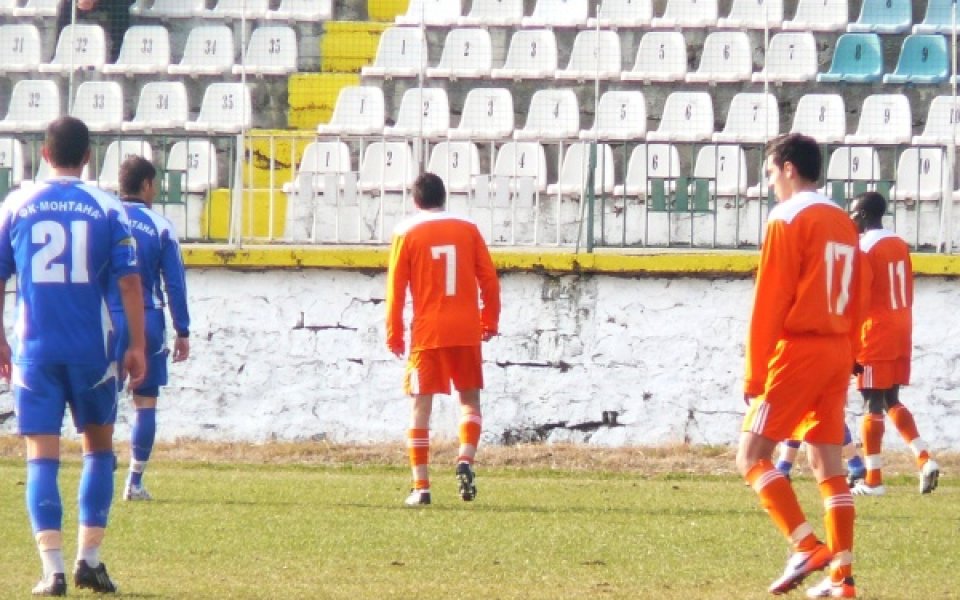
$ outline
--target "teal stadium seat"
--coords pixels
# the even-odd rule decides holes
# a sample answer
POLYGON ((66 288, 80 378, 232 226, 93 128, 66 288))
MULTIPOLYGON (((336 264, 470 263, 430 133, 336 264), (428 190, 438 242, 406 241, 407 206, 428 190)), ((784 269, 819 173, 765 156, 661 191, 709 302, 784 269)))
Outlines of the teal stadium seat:
POLYGON ((886 34, 892 34, 905 32, 909 30, 913 24, 912 11, 912 0, 863 0, 858 20, 848 26, 847 32, 866 32, 886 34))
POLYGON ((883 62, 881 42, 879 36, 874 33, 845 33, 838 38, 829 72, 817 74, 817 81, 825 83, 837 82, 860 83, 869 83, 881 81, 883 70, 883 62))
MULTIPOLYGON (((917 34, 950 33, 953 21, 952 11, 954 4, 953 0, 928 0, 926 12, 922 22, 913 26, 912 33, 917 34)), ((960 21, 960 12, 957 17, 960 21)))
POLYGON ((903 42, 901 51, 896 68, 894 72, 883 76, 883 83, 905 84, 909 83, 918 84, 937 84, 948 80, 950 69, 949 58, 946 39, 942 34, 926 35, 914 34, 906 37, 903 42))

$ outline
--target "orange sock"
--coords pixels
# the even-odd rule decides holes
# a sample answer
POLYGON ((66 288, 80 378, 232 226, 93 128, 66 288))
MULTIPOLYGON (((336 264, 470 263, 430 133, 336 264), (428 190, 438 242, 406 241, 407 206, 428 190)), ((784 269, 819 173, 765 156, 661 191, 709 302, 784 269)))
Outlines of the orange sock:
POLYGON ((747 473, 746 480, 759 497, 761 505, 768 513, 776 526, 781 532, 795 547, 797 551, 808 551, 813 549, 818 541, 805 517, 790 483, 779 470, 775 468, 770 460, 764 459, 757 462, 747 473))
POLYGON ((852 553, 854 534, 855 511, 853 498, 844 476, 835 476, 820 483, 819 487, 825 511, 824 519, 827 544, 834 557, 831 567, 831 576, 836 582, 852 575, 852 553))
POLYGON ((428 471, 430 451, 429 429, 412 429, 408 430, 407 438, 408 454, 413 475, 414 485, 414 489, 430 489, 428 471))
POLYGON ((458 458, 458 462, 465 462, 473 464, 480 437, 482 430, 482 416, 477 414, 466 414, 461 416, 459 427, 459 437, 460 445, 458 458))
POLYGON ((916 457, 918 468, 922 468, 929 458, 928 448, 919 435, 912 413, 903 404, 898 404, 888 410, 887 414, 905 442, 910 446, 916 457))
POLYGON ((885 429, 884 418, 882 414, 879 415, 868 413, 863 416, 861 427, 861 436, 863 447, 865 465, 867 469, 865 479, 866 484, 872 487, 882 485, 882 441, 885 429))

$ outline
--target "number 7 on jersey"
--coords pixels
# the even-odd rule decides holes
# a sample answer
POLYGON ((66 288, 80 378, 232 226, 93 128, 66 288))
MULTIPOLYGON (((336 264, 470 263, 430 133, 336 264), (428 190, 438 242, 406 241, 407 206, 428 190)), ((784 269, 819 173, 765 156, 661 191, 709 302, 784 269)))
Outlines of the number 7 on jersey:
POLYGON ((456 293, 456 246, 451 244, 431 247, 431 256, 435 259, 445 259, 445 267, 444 271, 445 283, 445 296, 454 296, 456 293))

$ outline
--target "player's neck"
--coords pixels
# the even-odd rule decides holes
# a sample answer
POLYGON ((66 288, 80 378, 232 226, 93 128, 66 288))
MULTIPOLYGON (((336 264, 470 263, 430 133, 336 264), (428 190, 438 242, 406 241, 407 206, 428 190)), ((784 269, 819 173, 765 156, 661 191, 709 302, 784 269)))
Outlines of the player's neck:
POLYGON ((50 173, 50 178, 59 178, 68 177, 79 178, 82 176, 83 166, 74 168, 68 167, 55 167, 51 166, 50 173))

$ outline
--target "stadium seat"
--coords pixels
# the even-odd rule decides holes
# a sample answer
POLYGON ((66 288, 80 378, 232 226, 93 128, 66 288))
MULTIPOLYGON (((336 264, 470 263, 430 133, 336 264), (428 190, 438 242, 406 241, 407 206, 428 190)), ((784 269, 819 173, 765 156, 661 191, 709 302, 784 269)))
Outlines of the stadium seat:
POLYGON ((450 116, 448 97, 445 88, 410 88, 404 92, 394 125, 385 127, 382 133, 388 137, 418 137, 433 138, 446 137, 449 128, 450 116))
POLYGON ((476 28, 454 28, 447 33, 440 60, 436 67, 427 68, 426 73, 429 78, 459 79, 464 78, 484 78, 489 76, 492 66, 492 46, 490 34, 486 29, 476 28))
POLYGON ((211 83, 205 89, 199 113, 195 121, 188 121, 184 126, 187 131, 194 131, 212 133, 235 133, 252 126, 252 102, 250 88, 242 83, 211 83))
POLYGON ((589 8, 588 0, 536 0, 532 14, 521 19, 521 26, 529 28, 560 27, 580 28, 586 26, 589 8))
POLYGON ((588 18, 587 23, 587 29, 604 28, 618 29, 623 28, 641 28, 649 25, 653 17, 653 4, 651 0, 601 0, 597 10, 597 16, 588 18))
POLYGON ((941 148, 921 148, 911 147, 904 150, 898 159, 894 185, 890 192, 890 199, 897 201, 917 201, 938 200, 943 197, 944 187, 943 177, 945 172, 945 151, 941 148))
MULTIPOLYGON (((590 153, 591 144, 587 142, 576 142, 567 147, 562 161, 557 184, 548 184, 546 192, 551 195, 578 195, 585 193, 588 180, 590 153)), ((598 194, 612 192, 614 187, 614 171, 615 163, 611 146, 600 142, 597 146, 596 162, 594 169, 594 192, 598 194)))
POLYGON ((238 75, 244 73, 258 77, 288 75, 297 71, 298 55, 298 48, 296 32, 292 27, 284 25, 270 25, 259 27, 252 32, 243 56, 242 62, 233 66, 232 72, 238 75))
POLYGON ((584 30, 578 32, 574 40, 573 46, 567 67, 556 72, 555 77, 560 80, 570 80, 583 81, 597 79, 619 79, 621 72, 621 53, 620 38, 616 31, 608 30, 599 31, 593 30, 584 30))
POLYGON ((714 132, 714 117, 712 99, 708 92, 671 92, 666 100, 659 127, 656 131, 648 132, 647 141, 689 142, 710 140, 714 132))
POLYGON ((663 16, 652 18, 651 27, 657 29, 698 28, 708 28, 716 25, 718 17, 718 5, 717 0, 667 0, 663 16))
POLYGON ((854 32, 888 34, 904 33, 911 28, 913 22, 912 11, 912 0, 863 0, 857 21, 849 24, 847 28, 847 32, 854 32))
POLYGON ((829 158, 826 174, 826 185, 822 193, 832 198, 839 205, 846 207, 848 199, 852 199, 856 195, 864 191, 877 189, 877 183, 883 180, 879 155, 876 149, 868 146, 842 146, 833 150, 829 158))
POLYGON ((351 154, 349 146, 344 141, 316 141, 308 143, 305 147, 294 179, 283 184, 282 188, 285 193, 295 194, 306 188, 319 192, 323 191, 325 183, 325 175, 330 174, 339 175, 353 171, 351 154))
POLYGON ((205 9, 205 0, 154 0, 149 6, 145 6, 146 0, 138 0, 129 8, 131 16, 158 19, 190 18, 199 13, 205 9))
POLYGON ((795 109, 793 122, 790 133, 802 133, 812 137, 820 143, 827 143, 842 142, 846 132, 846 115, 843 97, 838 94, 806 94, 800 98, 795 109))
POLYGON ((0 26, 0 47, 5 49, 3 59, 0 63, 0 73, 4 74, 13 73, 25 73, 35 71, 42 62, 42 45, 39 30, 34 24, 19 24, 7 23, 0 26))
POLYGON ((176 231, 180 232, 184 239, 192 240, 205 238, 202 225, 207 193, 218 185, 218 165, 216 149, 210 141, 205 139, 188 139, 174 143, 168 152, 166 162, 166 178, 167 202, 159 206, 163 214, 173 222, 176 231))
POLYGON ((44 63, 37 66, 40 73, 67 74, 72 71, 89 69, 94 70, 102 68, 106 58, 106 43, 104 30, 101 26, 92 24, 72 24, 64 27, 59 36, 54 56, 49 63, 44 63))
POLYGON ((10 188, 20 185, 23 180, 24 172, 24 158, 23 145, 21 141, 11 137, 0 138, 0 191, 8 192, 10 188))
MULTIPOLYGON (((37 183, 48 180, 51 176, 51 165, 38 153, 34 163, 35 172, 32 177, 26 178, 21 181, 21 187, 28 187, 37 183)), ((84 181, 90 181, 90 163, 83 166, 80 179, 84 181)))
POLYGON ((286 222, 284 230, 284 238, 290 241, 300 241, 312 239, 340 241, 339 229, 342 201, 341 190, 344 186, 346 175, 353 170, 350 150, 346 143, 339 141, 310 142, 305 148, 296 175, 292 181, 283 184, 282 190, 287 196, 286 222), (324 205, 318 206, 318 197, 323 197, 324 205), (332 211, 322 210, 331 206, 332 211))
POLYGON ((775 29, 781 26, 784 14, 783 0, 733 0, 729 15, 719 18, 716 25, 721 28, 740 30, 745 29, 775 29))
POLYGON ((26 0, 24 6, 13 8, 13 17, 24 17, 44 19, 44 18, 57 17, 61 4, 61 0, 26 0))
POLYGON ((875 94, 868 96, 864 99, 856 132, 845 136, 845 143, 850 144, 908 144, 912 136, 912 122, 910 102, 904 94, 875 94))
POLYGON ((141 131, 146 133, 150 132, 183 128, 189 117, 189 108, 187 91, 184 83, 180 81, 160 81, 147 83, 141 88, 135 114, 131 121, 123 123, 121 127, 123 131, 141 131))
POLYGON ((687 72, 687 50, 686 43, 683 33, 675 31, 669 32, 648 32, 644 34, 638 46, 634 65, 630 71, 624 71, 621 75, 621 81, 662 82, 683 81, 687 72))
POLYGON ((458 127, 449 130, 448 134, 451 139, 464 140, 493 140, 506 139, 512 135, 514 128, 514 104, 512 95, 509 89, 503 88, 474 88, 469 91, 465 99, 458 127))
POLYGON ((681 176, 681 167, 678 149, 674 144, 655 144, 641 143, 634 148, 629 158, 623 184, 615 187, 614 195, 646 198, 650 197, 652 192, 651 179, 663 180, 663 191, 668 191, 675 188, 677 179, 681 176))
POLYGON ((598 105, 594 124, 591 129, 581 131, 579 135, 580 139, 617 140, 641 140, 645 137, 647 129, 647 121, 646 102, 643 93, 639 91, 624 91, 608 90, 601 95, 598 105))
POLYGON ((809 31, 820 32, 845 31, 849 23, 848 10, 848 0, 798 0, 796 11, 794 19, 786 20, 782 23, 782 28, 787 31, 809 31))
POLYGON ((686 74, 687 82, 708 83, 718 83, 744 81, 749 81, 753 71, 752 46, 747 33, 742 31, 723 31, 711 33, 706 37, 700 58, 698 71, 686 74))
POLYGON ((417 167, 410 144, 402 141, 378 141, 368 145, 365 150, 358 174, 358 190, 365 192, 393 192, 406 190, 411 187, 416 177, 417 167))
POLYGON ((406 12, 396 17, 395 22, 399 25, 420 25, 448 27, 455 25, 461 16, 461 0, 410 0, 406 12))
POLYGON ((578 137, 580 108, 575 92, 571 89, 539 89, 532 95, 527 115, 527 119, 523 128, 515 132, 514 137, 519 140, 560 140, 578 137))
POLYGON ((755 82, 762 82, 766 80, 773 83, 798 82, 812 81, 816 79, 818 68, 817 45, 813 33, 807 31, 803 32, 783 32, 775 34, 770 40, 769 46, 765 58, 765 65, 762 70, 753 74, 751 79, 755 82))
POLYGON ((492 173, 493 178, 506 178, 509 183, 509 189, 513 191, 519 190, 522 186, 520 180, 525 179, 532 183, 532 191, 541 192, 546 190, 547 182, 547 172, 546 155, 543 145, 538 142, 508 142, 502 145, 498 150, 492 173))
POLYGON ((521 80, 522 79, 542 79, 553 78, 558 65, 558 56, 556 38, 553 31, 549 29, 526 29, 516 31, 512 36, 510 41, 506 59, 503 67, 492 69, 491 76, 495 78, 521 80))
POLYGON ((524 6, 523 0, 472 0, 470 9, 467 15, 458 19, 458 25, 462 26, 501 27, 507 27, 518 26, 523 18, 524 6))
POLYGON ((479 151, 475 143, 465 141, 444 141, 435 145, 431 151, 427 170, 440 176, 443 180, 448 193, 459 194, 468 193, 473 187, 475 177, 481 174, 479 151))
POLYGON ((103 65, 102 71, 106 74, 131 76, 146 74, 166 73, 170 65, 171 53, 169 33, 166 27, 159 25, 140 25, 131 27, 125 32, 116 63, 103 65))
POLYGON ((708 181, 708 191, 715 196, 744 196, 747 191, 747 165, 745 151, 738 145, 711 145, 701 147, 697 154, 693 171, 693 178, 708 181))
POLYGON ((95 132, 120 131, 124 118, 124 101, 123 88, 119 83, 112 81, 84 81, 77 87, 75 97, 69 114, 85 122, 90 131, 95 132))
POLYGON ((192 77, 221 75, 230 72, 235 63, 234 37, 230 26, 222 25, 203 25, 194 27, 189 31, 181 60, 176 64, 171 64, 168 68, 168 73, 175 75, 183 75, 192 77))
POLYGON ((19 4, 18 0, 0 0, 0 18, 4 18, 13 16, 14 9, 18 8, 19 4))
POLYGON ((211 9, 204 8, 198 11, 194 16, 206 19, 220 21, 225 21, 246 19, 250 20, 262 18, 267 11, 270 4, 268 0, 216 0, 215 5, 211 9))
POLYGON ((97 179, 92 183, 102 189, 115 193, 119 187, 119 172, 121 163, 130 156, 141 156, 149 161, 153 159, 152 147, 146 140, 132 139, 124 139, 110 142, 99 165, 99 173, 97 179))
POLYGON ((837 40, 829 72, 817 74, 817 82, 827 82, 869 83, 880 81, 883 73, 883 61, 882 48, 879 36, 873 33, 847 33, 841 35, 837 40))
POLYGON ((712 136, 713 141, 727 143, 763 143, 779 134, 779 125, 780 121, 779 106, 776 98, 773 94, 753 93, 742 92, 735 95, 730 102, 724 129, 712 136))
POLYGON ((268 21, 305 22, 319 22, 333 19, 333 0, 280 0, 278 7, 274 10, 267 10, 263 17, 268 21))
POLYGON ((935 84, 942 83, 948 80, 950 71, 949 56, 946 39, 942 34, 928 35, 913 34, 906 37, 903 42, 896 68, 894 72, 883 76, 883 83, 906 84, 935 84))
MULTIPOLYGON (((914 25, 912 29, 912 33, 917 34, 931 34, 940 33, 947 34, 951 33, 953 25, 953 15, 952 13, 954 4, 953 0, 928 0, 925 15, 922 22, 914 25)), ((960 13, 956 17, 960 22, 960 13)))
POLYGON ((319 135, 362 135, 381 134, 385 123, 385 109, 383 92, 381 88, 376 86, 346 86, 340 90, 330 122, 326 124, 319 125, 317 130, 319 135))
POLYGON ((960 122, 960 101, 955 102, 953 97, 949 95, 941 95, 934 98, 930 103, 923 131, 920 135, 912 137, 912 143, 916 145, 943 145, 953 143, 960 139, 960 133, 957 129, 960 122))
POLYGON ((390 27, 384 31, 380 38, 376 55, 373 65, 361 68, 361 77, 394 78, 416 77, 427 65, 428 51, 426 38, 423 30, 418 27, 390 27))
POLYGON ((0 132, 10 132, 19 133, 44 131, 50 122, 61 116, 61 99, 59 87, 54 80, 21 80, 14 84, 9 101, 6 115, 0 123, 0 132))

